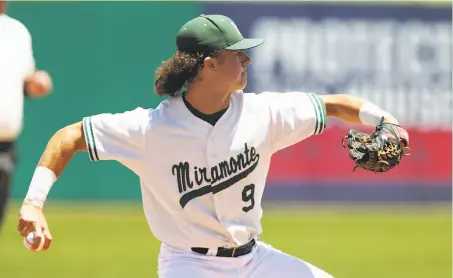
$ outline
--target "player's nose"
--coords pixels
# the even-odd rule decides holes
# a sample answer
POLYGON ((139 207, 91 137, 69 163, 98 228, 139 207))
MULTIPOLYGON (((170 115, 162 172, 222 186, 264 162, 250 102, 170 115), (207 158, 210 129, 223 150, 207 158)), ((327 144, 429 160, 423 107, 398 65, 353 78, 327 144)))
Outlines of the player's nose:
POLYGON ((244 52, 244 58, 243 63, 244 65, 248 65, 252 63, 252 61, 250 57, 246 54, 244 52))

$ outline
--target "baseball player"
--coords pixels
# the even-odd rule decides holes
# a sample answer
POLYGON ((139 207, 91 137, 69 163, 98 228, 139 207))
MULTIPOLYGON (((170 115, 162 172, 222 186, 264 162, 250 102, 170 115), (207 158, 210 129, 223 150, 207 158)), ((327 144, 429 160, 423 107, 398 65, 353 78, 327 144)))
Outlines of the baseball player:
POLYGON ((162 242, 158 262, 158 273, 160 278, 187 278, 279 277, 324 278, 332 276, 309 263, 278 250, 260 240, 262 210, 261 201, 272 154, 306 138, 321 134, 326 127, 326 117, 334 117, 352 124, 377 125, 383 116, 388 121, 397 122, 392 116, 371 103, 350 95, 318 95, 313 93, 293 92, 284 93, 264 92, 259 94, 242 92, 247 82, 247 69, 252 60, 244 51, 264 43, 262 39, 245 39, 231 19, 221 15, 201 15, 184 24, 176 37, 177 51, 170 59, 162 63, 156 72, 155 91, 166 98, 154 109, 137 108, 123 113, 93 115, 61 129, 50 139, 36 169, 20 212, 18 230, 23 237, 32 232, 35 240, 30 248, 34 251, 49 249, 52 239, 42 208, 50 189, 76 152, 87 152, 91 161, 116 160, 139 176, 145 214, 153 235, 162 242))
POLYGON ((48 73, 40 70, 36 70, 32 44, 32 39, 29 31, 21 22, 16 19, 12 18, 6 14, 7 6, 6 1, 0 1, 0 226, 2 226, 2 222, 6 209, 11 187, 13 173, 17 163, 16 146, 16 141, 21 132, 22 128, 23 110, 24 98, 36 98, 45 96, 52 90, 52 83, 48 73))

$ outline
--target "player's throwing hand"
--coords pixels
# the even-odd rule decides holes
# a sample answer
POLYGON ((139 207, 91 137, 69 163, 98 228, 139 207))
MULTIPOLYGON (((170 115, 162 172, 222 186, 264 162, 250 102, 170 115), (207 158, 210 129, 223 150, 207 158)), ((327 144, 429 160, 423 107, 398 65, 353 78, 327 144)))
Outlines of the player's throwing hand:
POLYGON ((33 233, 34 239, 29 249, 32 251, 43 251, 47 250, 50 246, 52 239, 47 223, 43 213, 42 208, 40 208, 31 204, 24 203, 21 208, 19 215, 19 221, 18 230, 23 238, 27 237, 28 234, 33 233), (41 244, 43 240, 45 243, 41 244))

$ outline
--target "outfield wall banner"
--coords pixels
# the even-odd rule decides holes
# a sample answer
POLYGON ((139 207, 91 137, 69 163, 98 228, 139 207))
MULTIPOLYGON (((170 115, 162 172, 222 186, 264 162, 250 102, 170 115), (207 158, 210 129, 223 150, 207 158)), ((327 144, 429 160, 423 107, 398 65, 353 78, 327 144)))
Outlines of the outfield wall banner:
POLYGON ((378 104, 393 114, 404 123, 416 125, 434 125, 451 129, 452 111, 452 10, 451 3, 443 6, 383 4, 297 3, 290 4, 214 3, 205 6, 205 13, 221 13, 231 17, 237 24, 244 36, 263 38, 267 41, 262 45, 249 51, 253 61, 249 71, 249 83, 246 91, 260 92, 265 91, 289 91, 293 90, 310 91, 321 93, 348 93, 362 96, 378 104))
POLYGON ((385 174, 374 174, 357 169, 353 174, 353 163, 349 158, 346 150, 341 147, 341 137, 347 133, 347 127, 337 121, 330 120, 324 134, 310 138, 274 155, 268 179, 269 183, 265 196, 271 199, 276 198, 304 200, 404 200, 451 200, 452 166, 451 132, 452 112, 452 10, 451 5, 429 6, 425 5, 381 4, 301 3, 211 3, 204 6, 204 12, 225 14, 234 20, 245 37, 265 38, 264 44, 249 51, 252 60, 246 92, 278 91, 308 91, 324 94, 348 93, 363 97, 377 104, 397 117, 403 125, 409 129, 414 154, 404 158, 398 167, 385 174))
POLYGON ((412 151, 407 151, 408 156, 403 157, 400 164, 389 172, 376 174, 359 168, 352 172, 354 164, 348 155, 348 149, 342 147, 341 138, 347 133, 347 129, 335 127, 325 129, 323 134, 310 137, 302 142, 279 152, 273 156, 272 165, 268 178, 270 182, 284 181, 290 184, 302 180, 309 180, 334 184, 343 183, 360 186, 366 186, 378 183, 386 184, 391 183, 406 183, 410 186, 415 186, 419 184, 424 184, 428 187, 451 186, 452 176, 452 162, 451 158, 452 148, 452 133, 438 131, 429 133, 413 129, 409 130, 412 151))
POLYGON ((268 178, 268 184, 265 197, 271 199, 356 201, 362 202, 367 201, 451 201, 452 191, 452 133, 447 131, 432 131, 428 132, 416 129, 409 129, 410 139, 412 151, 402 158, 401 163, 389 172, 383 173, 374 173, 357 168, 353 173, 354 162, 348 157, 348 149, 342 147, 341 138, 349 131, 344 127, 329 127, 322 134, 310 137, 302 142, 280 151, 273 156, 268 178))

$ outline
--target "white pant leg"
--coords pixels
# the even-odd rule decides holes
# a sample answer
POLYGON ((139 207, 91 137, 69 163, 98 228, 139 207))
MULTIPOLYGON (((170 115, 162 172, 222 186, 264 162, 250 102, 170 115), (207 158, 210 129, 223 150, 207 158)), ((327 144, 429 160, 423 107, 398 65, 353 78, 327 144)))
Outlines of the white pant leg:
POLYGON ((248 264, 245 271, 241 274, 240 278, 334 278, 331 275, 309 263, 278 250, 267 244, 262 242, 258 242, 257 246, 252 259, 248 264))
POLYGON ((164 243, 161 247, 158 263, 158 274, 159 278, 236 278, 240 277, 240 273, 244 271, 244 267, 252 258, 251 254, 237 258, 230 258, 220 257, 198 254, 188 250, 182 250, 168 245, 164 243))

